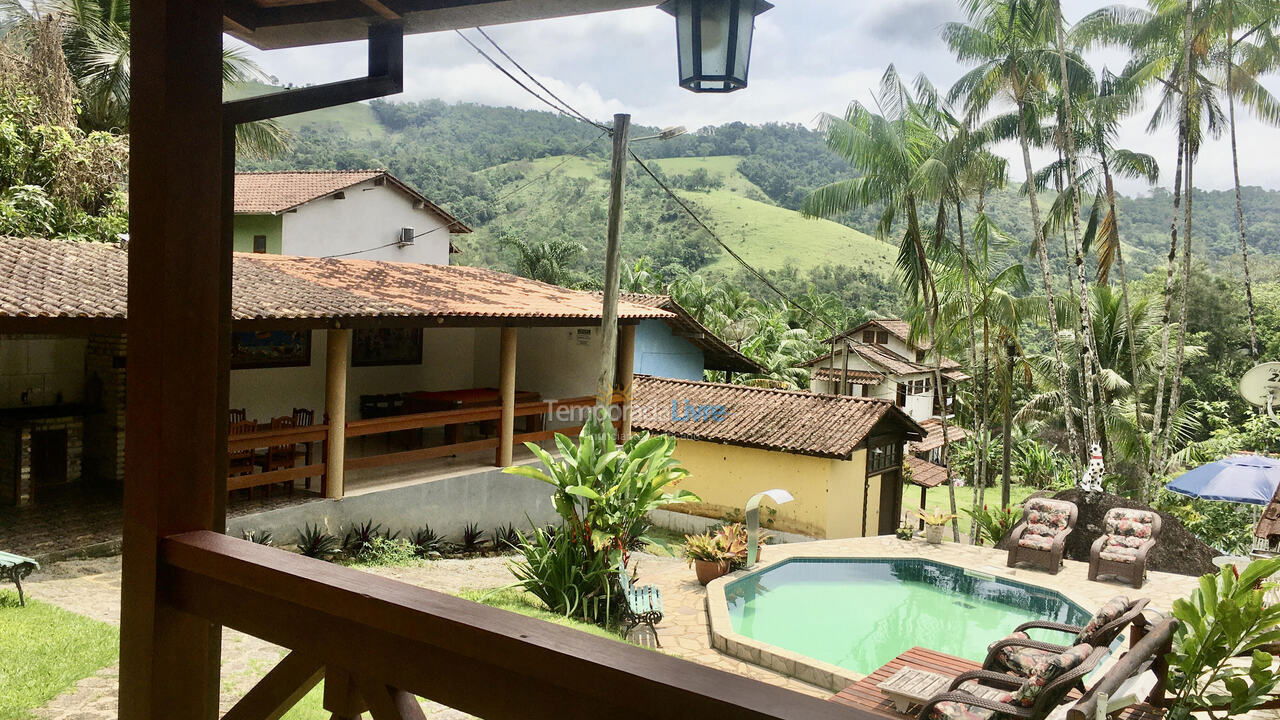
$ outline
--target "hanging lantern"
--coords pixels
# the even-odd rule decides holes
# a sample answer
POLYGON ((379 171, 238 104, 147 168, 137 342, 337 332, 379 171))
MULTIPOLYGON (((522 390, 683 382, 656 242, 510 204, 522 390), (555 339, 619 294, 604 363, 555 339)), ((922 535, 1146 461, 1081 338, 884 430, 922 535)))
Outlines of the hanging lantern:
POLYGON ((695 92, 732 92, 746 87, 755 16, 772 8, 772 4, 764 0, 668 0, 658 7, 676 18, 677 28, 680 86, 695 92))

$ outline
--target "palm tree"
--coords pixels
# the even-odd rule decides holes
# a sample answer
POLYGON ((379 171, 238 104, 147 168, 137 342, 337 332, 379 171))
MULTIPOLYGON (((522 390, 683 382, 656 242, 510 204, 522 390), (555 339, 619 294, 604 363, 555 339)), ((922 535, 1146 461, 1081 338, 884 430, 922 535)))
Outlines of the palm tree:
MULTIPOLYGON (((80 122, 84 129, 126 132, 128 128, 131 77, 130 50, 130 0, 46 0, 28 5, 22 0, 0 0, 0 34, 30 34, 42 22, 54 21, 62 26, 63 48, 68 68, 75 81, 81 105, 80 122)), ((288 148, 288 133, 274 120, 237 125, 236 129, 237 151, 262 158, 278 155, 288 148)), ((224 84, 263 79, 263 73, 253 61, 235 49, 223 49, 222 73, 224 84)))
POLYGON ((515 236, 504 236, 499 241, 500 246, 512 249, 515 253, 514 268, 516 274, 538 281, 566 287, 574 285, 578 280, 578 274, 571 269, 573 263, 586 249, 582 244, 560 238, 531 242, 515 236))
MULTIPOLYGON (((1040 267, 1044 301, 1049 309, 1055 308, 1055 294, 1050 274, 1051 269, 1038 198, 1033 186, 1034 171, 1031 159, 1031 145, 1042 143, 1041 120, 1057 57, 1050 47, 1053 28, 1044 15, 1020 0, 974 3, 970 8, 970 23, 947 23, 941 34, 960 61, 977 64, 951 88, 950 99, 963 101, 967 113, 974 118, 982 116, 1001 98, 1014 105, 1014 114, 995 117, 987 123, 993 128, 993 139, 1017 138, 1021 151, 1032 223, 1033 243, 1040 267)), ((1068 379, 1056 312, 1048 311, 1047 315, 1064 394, 1068 379)), ((1077 466, 1081 460, 1081 446, 1074 427, 1068 427, 1067 438, 1070 454, 1077 466)))

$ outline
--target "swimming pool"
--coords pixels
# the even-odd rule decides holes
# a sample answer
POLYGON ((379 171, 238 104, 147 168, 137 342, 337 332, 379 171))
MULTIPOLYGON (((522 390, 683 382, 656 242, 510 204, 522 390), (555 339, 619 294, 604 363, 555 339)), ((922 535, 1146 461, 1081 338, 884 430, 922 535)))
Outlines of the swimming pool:
MULTIPOLYGON (((826 558, 793 558, 728 583, 724 590, 733 631, 742 636, 866 676, 914 645, 981 662, 990 643, 1008 634, 1020 623, 1037 618, 1073 624, 1085 624, 1090 614, 1057 592, 932 561, 919 559, 826 558)), ((1059 633, 1033 632, 1032 637, 1059 642, 1065 638, 1059 633)))

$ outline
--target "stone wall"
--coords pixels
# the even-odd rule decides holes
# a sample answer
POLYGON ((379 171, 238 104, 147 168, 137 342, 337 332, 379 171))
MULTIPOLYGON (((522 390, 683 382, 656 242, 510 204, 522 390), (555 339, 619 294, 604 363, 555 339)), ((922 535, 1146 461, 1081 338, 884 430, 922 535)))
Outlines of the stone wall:
POLYGON ((92 412, 86 417, 84 431, 84 469, 86 477, 94 482, 123 483, 124 473, 126 386, 126 340, 123 334, 111 335, 93 335, 89 337, 85 353, 85 399, 87 404, 100 410, 92 412))

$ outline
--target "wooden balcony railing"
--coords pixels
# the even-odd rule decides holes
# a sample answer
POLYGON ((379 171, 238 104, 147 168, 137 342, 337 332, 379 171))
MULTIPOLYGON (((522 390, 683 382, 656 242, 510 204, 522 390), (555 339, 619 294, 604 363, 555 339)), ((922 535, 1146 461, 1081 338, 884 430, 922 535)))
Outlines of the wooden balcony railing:
POLYGON ((166 603, 182 611, 285 647, 293 651, 224 716, 224 720, 258 720, 277 718, 323 678, 325 708, 337 718, 352 718, 368 710, 375 720, 424 717, 415 697, 427 698, 482 718, 533 720, 625 718, 772 720, 874 720, 871 714, 652 651, 339 566, 204 530, 164 537, 160 550, 166 603))
MULTIPOLYGON (((501 407, 487 406, 355 420, 346 423, 345 438, 367 437, 382 434, 483 422, 498 422, 501 417, 501 407)), ((359 457, 346 457, 343 468, 350 470, 382 467, 487 450, 496 450, 501 442, 498 437, 493 437, 359 457)), ((258 450, 281 445, 314 443, 317 447, 327 439, 328 425, 323 425, 269 430, 229 437, 228 451, 258 450)), ((312 461, 308 464, 292 468, 228 477, 228 490, 238 490, 311 477, 323 477, 326 467, 326 452, 312 452, 312 461)), ((514 414, 517 418, 551 415, 561 410, 591 407, 595 401, 591 395, 560 400, 523 402, 516 405, 514 414)), ((576 435, 582 425, 570 427, 541 429, 512 435, 514 444, 550 440, 556 433, 576 435)))

